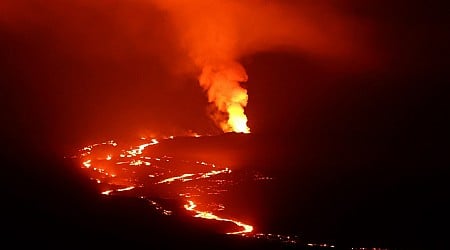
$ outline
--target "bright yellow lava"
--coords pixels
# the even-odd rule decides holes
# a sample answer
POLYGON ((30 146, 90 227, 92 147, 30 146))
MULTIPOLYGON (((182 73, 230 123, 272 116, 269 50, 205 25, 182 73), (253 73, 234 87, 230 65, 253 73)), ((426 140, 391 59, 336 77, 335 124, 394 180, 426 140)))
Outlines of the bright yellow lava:
POLYGON ((244 133, 250 133, 250 129, 247 125, 247 117, 244 112, 244 108, 240 105, 238 104, 234 104, 230 106, 229 106, 227 110, 229 114, 228 124, 233 132, 244 133))

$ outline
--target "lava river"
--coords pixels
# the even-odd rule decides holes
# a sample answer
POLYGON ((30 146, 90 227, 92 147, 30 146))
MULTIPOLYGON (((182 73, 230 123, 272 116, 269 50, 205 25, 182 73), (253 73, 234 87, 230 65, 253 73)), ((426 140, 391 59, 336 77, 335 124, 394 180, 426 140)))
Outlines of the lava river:
MULTIPOLYGON (((177 159, 168 155, 152 155, 151 147, 163 140, 174 140, 178 138, 171 136, 166 138, 141 139, 133 146, 127 145, 123 146, 111 140, 106 142, 90 145, 83 148, 73 157, 80 160, 80 166, 87 172, 89 177, 98 184, 103 195, 116 195, 133 196, 147 200, 164 215, 172 215, 172 211, 154 201, 154 198, 181 199, 184 204, 184 208, 195 217, 205 219, 234 223, 237 230, 227 232, 227 234, 237 234, 247 236, 251 234, 255 235, 253 226, 228 215, 225 206, 220 203, 219 197, 228 190, 230 186, 238 184, 238 178, 234 177, 234 172, 226 166, 219 166, 215 164, 202 161, 190 161, 182 159, 177 159)), ((261 173, 254 173, 249 178, 261 178, 261 173)), ((267 176, 264 180, 271 180, 267 176)))

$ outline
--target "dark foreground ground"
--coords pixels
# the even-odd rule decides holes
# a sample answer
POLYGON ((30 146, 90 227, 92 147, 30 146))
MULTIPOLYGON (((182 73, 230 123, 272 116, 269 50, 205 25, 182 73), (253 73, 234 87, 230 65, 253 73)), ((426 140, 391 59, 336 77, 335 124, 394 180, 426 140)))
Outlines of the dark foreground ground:
POLYGON ((128 249, 140 248, 144 247, 153 249, 196 248, 260 248, 262 243, 235 238, 231 239, 215 232, 214 228, 219 228, 224 226, 213 222, 197 220, 192 218, 186 214, 180 214, 176 216, 164 216, 158 213, 142 200, 123 197, 107 197, 99 195, 94 183, 90 183, 88 179, 79 172, 79 167, 71 162, 54 159, 44 159, 36 155, 11 155, 3 163, 9 170, 4 171, 5 175, 2 217, 3 238, 3 243, 10 243, 16 248, 31 245, 35 247, 39 246, 56 248, 79 247, 87 248, 98 247, 104 248, 115 247, 124 247, 128 249))
MULTIPOLYGON (((293 136, 243 135, 227 134, 219 137, 187 138, 161 144, 154 148, 156 154, 170 151, 173 155, 196 156, 206 160, 212 156, 224 162, 233 158, 235 169, 257 169, 275 178, 270 186, 255 187, 249 186, 241 190, 229 190, 237 202, 235 209, 243 216, 258 222, 255 226, 264 231, 299 235, 309 242, 334 242, 338 248, 347 249, 354 247, 387 247, 393 249, 435 249, 447 246, 445 231, 448 206, 446 201, 448 186, 439 152, 426 151, 426 147, 405 147, 395 152, 389 150, 383 151, 383 145, 357 144, 348 145, 327 140, 317 145, 298 141, 296 145, 285 145, 287 141, 297 141, 293 136)), ((30 244, 60 248, 73 247, 103 247, 149 248, 264 249, 294 248, 292 246, 261 240, 232 237, 216 233, 223 224, 191 218, 182 212, 173 216, 162 216, 141 200, 130 198, 101 196, 95 186, 82 173, 76 163, 66 159, 53 158, 35 154, 24 147, 4 149, 2 159, 3 182, 2 213, 2 238, 18 247, 30 244)))

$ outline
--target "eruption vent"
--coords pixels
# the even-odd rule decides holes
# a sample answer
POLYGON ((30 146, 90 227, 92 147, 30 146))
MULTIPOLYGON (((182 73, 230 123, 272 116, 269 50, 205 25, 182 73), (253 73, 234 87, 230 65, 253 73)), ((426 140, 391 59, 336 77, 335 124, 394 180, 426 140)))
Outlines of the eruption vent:
POLYGON ((202 72, 199 78, 200 85, 207 91, 208 101, 214 105, 214 110, 210 113, 213 119, 221 128, 225 132, 231 132, 250 133, 250 129, 247 125, 247 116, 245 115, 244 108, 246 107, 248 100, 247 90, 240 86, 239 82, 245 82, 248 78, 244 68, 239 64, 235 62, 230 63, 225 63, 214 65, 207 65, 203 66, 202 72))

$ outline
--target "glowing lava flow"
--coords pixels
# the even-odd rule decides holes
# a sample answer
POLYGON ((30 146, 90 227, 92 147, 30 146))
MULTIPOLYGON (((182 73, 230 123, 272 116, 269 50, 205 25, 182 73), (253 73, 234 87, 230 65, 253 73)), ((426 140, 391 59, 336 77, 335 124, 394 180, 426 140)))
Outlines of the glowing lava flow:
POLYGON ((129 157, 133 156, 137 156, 138 154, 142 154, 143 151, 146 147, 160 143, 156 139, 152 139, 150 143, 143 144, 138 146, 137 148, 133 149, 127 151, 128 154, 129 152, 129 157))
MULTIPOLYGON (((112 140, 87 146, 79 150, 77 155, 67 158, 78 159, 80 167, 86 172, 91 180, 98 184, 101 194, 107 196, 120 196, 133 197, 145 200, 157 211, 164 216, 170 216, 175 213, 171 208, 175 208, 179 212, 178 199, 182 199, 184 209, 192 213, 193 217, 230 223, 236 226, 232 232, 226 234, 259 239, 274 240, 288 244, 301 244, 297 236, 266 233, 259 232, 251 225, 230 218, 222 201, 233 202, 233 196, 222 195, 230 191, 229 187, 234 186, 233 190, 239 190, 239 186, 245 181, 268 181, 272 179, 258 172, 239 172, 240 170, 233 171, 229 168, 198 160, 192 160, 178 159, 172 156, 162 155, 152 155, 158 150, 152 151, 150 146, 160 143, 157 139, 151 139, 137 145, 121 147, 112 140), (152 199, 157 197, 158 203, 152 199), (177 201, 174 206, 173 200, 177 201), (219 213, 222 217, 214 213, 219 213)), ((334 248, 333 244, 315 243, 308 243, 307 247, 321 247, 334 248)), ((160 140, 176 140, 173 135, 160 140)), ((200 137, 201 135, 190 132, 189 136, 200 137)), ((247 128, 243 121, 243 131, 247 128)))
POLYGON ((240 234, 251 233, 253 230, 253 226, 237 221, 229 219, 219 217, 209 212, 194 209, 198 206, 193 202, 194 201, 188 200, 188 204, 185 204, 184 207, 186 210, 195 212, 196 213, 195 217, 206 219, 211 219, 220 221, 224 221, 231 222, 235 224, 240 227, 243 227, 243 230, 234 232, 230 232, 226 234, 240 234))
MULTIPOLYGON (((175 159, 170 156, 155 157, 150 155, 151 151, 145 149, 160 142, 156 139, 151 139, 145 143, 130 147, 118 148, 118 144, 113 140, 87 146, 80 150, 78 155, 81 165, 89 174, 90 179, 99 184, 103 195, 115 195, 134 196, 148 200, 154 207, 165 215, 171 215, 172 212, 154 204, 150 197, 158 196, 173 197, 169 199, 177 197, 201 197, 205 202, 205 210, 203 210, 203 203, 200 209, 192 200, 188 200, 184 208, 195 213, 194 217, 233 223, 243 230, 226 233, 248 236, 253 232, 253 226, 232 219, 220 217, 214 214, 215 211, 225 211, 224 205, 213 201, 221 194, 228 191, 227 186, 236 184, 236 179, 232 179, 232 172, 229 168, 220 166, 202 161, 191 161, 175 159), (110 146, 115 148, 111 151, 110 146)), ((174 140, 173 135, 164 140, 174 140)), ((193 137, 199 137, 199 134, 192 134, 193 137)))
MULTIPOLYGON (((157 182, 157 184, 165 184, 163 183, 169 184, 177 180, 180 180, 184 182, 194 180, 191 178, 185 178, 187 177, 191 177, 195 175, 196 174, 192 174, 188 173, 190 174, 185 174, 178 176, 167 178, 161 181, 157 182)), ((209 172, 205 173, 201 173, 197 174, 200 175, 199 177, 195 178, 195 180, 205 178, 209 178, 209 177, 223 173, 231 173, 231 170, 227 168, 226 168, 222 170, 213 170, 209 172)), ((213 164, 212 165, 215 167, 213 164)))
POLYGON ((115 190, 119 192, 131 190, 135 188, 134 186, 130 186, 128 187, 122 188, 115 190))
POLYGON ((189 177, 195 175, 193 174, 182 174, 184 175, 168 178, 163 180, 159 182, 158 183, 158 184, 169 183, 174 182, 172 181, 178 180, 180 179, 184 181, 185 179, 185 177, 189 177))
POLYGON ((115 190, 105 190, 107 191, 103 191, 102 194, 105 195, 110 195, 110 193, 111 193, 115 190))

